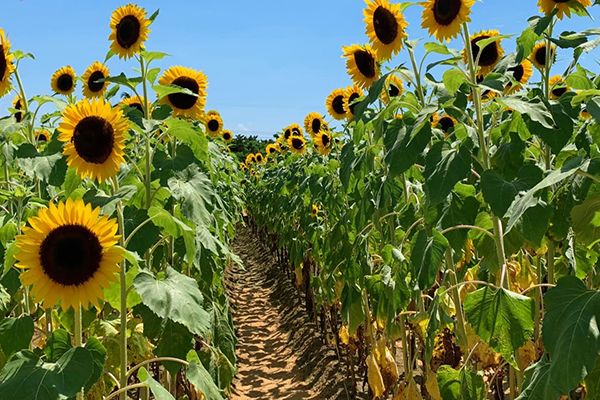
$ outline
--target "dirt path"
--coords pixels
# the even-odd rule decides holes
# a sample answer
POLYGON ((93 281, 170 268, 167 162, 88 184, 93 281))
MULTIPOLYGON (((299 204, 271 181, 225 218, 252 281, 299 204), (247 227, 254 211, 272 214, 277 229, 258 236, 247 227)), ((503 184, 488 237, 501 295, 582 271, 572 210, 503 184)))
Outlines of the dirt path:
POLYGON ((276 264, 275 258, 261 245, 248 228, 243 227, 238 230, 236 240, 233 244, 233 251, 244 261, 245 271, 233 264, 226 272, 228 290, 232 305, 233 319, 239 341, 237 351, 239 373, 233 385, 232 399, 263 399, 294 400, 347 399, 344 385, 345 367, 338 362, 334 351, 324 344, 321 336, 309 320, 300 304, 295 290, 276 264))

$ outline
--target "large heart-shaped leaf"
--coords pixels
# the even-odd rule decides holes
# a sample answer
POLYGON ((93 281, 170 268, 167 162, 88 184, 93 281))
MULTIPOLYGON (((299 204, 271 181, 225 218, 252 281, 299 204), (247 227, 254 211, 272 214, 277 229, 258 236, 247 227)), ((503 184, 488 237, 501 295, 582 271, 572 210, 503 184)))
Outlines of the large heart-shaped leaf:
POLYGON ((33 320, 29 315, 25 315, 18 318, 8 318, 0 322, 0 345, 5 356, 9 358, 18 351, 23 349, 27 349, 34 333, 34 325, 33 320))
POLYGON ((484 400, 486 393, 484 381, 482 376, 474 372, 468 371, 464 368, 456 370, 447 365, 442 365, 437 372, 437 379, 441 397, 445 400, 484 400))

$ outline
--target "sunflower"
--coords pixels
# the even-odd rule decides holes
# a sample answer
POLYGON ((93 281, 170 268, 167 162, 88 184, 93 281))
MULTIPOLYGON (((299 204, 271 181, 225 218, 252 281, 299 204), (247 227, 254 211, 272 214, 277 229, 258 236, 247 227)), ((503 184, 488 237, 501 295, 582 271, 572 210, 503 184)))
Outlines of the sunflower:
POLYGON ((390 75, 386 80, 386 90, 382 93, 382 98, 385 104, 388 104, 393 98, 401 96, 404 90, 403 83, 401 79, 395 75, 390 75))
POLYGON ((46 142, 50 141, 51 136, 49 132, 46 130, 42 129, 37 131, 36 130, 35 137, 38 143, 42 142, 46 142))
POLYGON ((189 90, 197 96, 190 95, 185 93, 175 93, 165 96, 162 101, 172 107, 174 111, 173 115, 187 117, 197 119, 202 115, 205 103, 206 91, 208 84, 206 75, 201 71, 199 72, 193 69, 179 66, 168 68, 159 79, 159 85, 175 85, 189 90))
POLYGON ((320 154, 325 155, 329 154, 331 151, 332 144, 332 140, 331 135, 327 132, 323 132, 319 133, 315 138, 316 149, 320 154))
POLYGON ((306 116, 304 123, 305 129, 310 135, 313 139, 317 134, 323 130, 328 130, 328 127, 321 114, 316 112, 313 112, 306 116))
POLYGON ((246 164, 242 162, 241 164, 240 162, 240 169, 245 172, 247 169, 247 168, 246 164))
POLYGON ((61 68, 54 73, 51 79, 51 87, 54 92, 67 96, 73 93, 75 89, 76 83, 76 76, 75 72, 71 66, 67 66, 61 68))
POLYGON ((293 124, 286 128, 286 133, 288 129, 289 129, 291 133, 291 136, 302 137, 303 137, 303 132, 301 127, 297 124, 293 124))
POLYGON ((278 145, 274 144, 268 144, 265 149, 265 154, 266 152, 267 157, 275 153, 280 151, 280 149, 278 145))
POLYGON ((100 207, 93 208, 81 199, 73 200, 69 198, 65 203, 61 202, 57 205, 50 203, 49 208, 40 209, 37 215, 29 219, 29 227, 23 227, 23 234, 16 237, 16 246, 19 251, 15 256, 17 268, 26 269, 20 276, 24 286, 32 286, 31 292, 37 302, 43 302, 43 307, 49 308, 55 305, 60 298, 63 311, 72 306, 76 308, 80 304, 87 309, 90 302, 100 309, 99 299, 103 299, 103 289, 108 287, 111 282, 119 282, 116 274, 119 270, 119 264, 123 258, 121 248, 114 247, 119 239, 117 221, 106 216, 100 216, 100 207))
POLYGON ((397 54, 402 49, 402 40, 409 36, 404 32, 408 24, 405 20, 400 10, 400 4, 390 4, 388 0, 366 0, 367 7, 364 11, 364 21, 367 25, 366 32, 375 52, 380 60, 386 60, 397 54))
MULTIPOLYGON (((546 15, 550 15, 555 8, 559 9, 556 15, 559 20, 562 20, 563 16, 566 14, 569 19, 571 16, 569 5, 567 0, 538 0, 538 5, 540 8, 540 12, 544 12, 546 15)), ((591 0, 573 0, 578 3, 585 8, 586 8, 592 5, 591 0)))
POLYGON ((7 94, 11 87, 10 76, 15 68, 13 64, 14 55, 10 54, 10 43, 8 39, 5 35, 4 30, 0 28, 0 98, 7 94))
POLYGON ((260 153, 256 153, 255 155, 256 163, 260 164, 264 162, 265 160, 262 154, 260 153))
POLYGON ((444 132, 447 137, 450 132, 452 128, 453 130, 458 122, 456 119, 448 115, 439 116, 438 113, 434 113, 431 118, 432 118, 432 123, 431 121, 432 128, 436 128, 440 129, 444 132))
POLYGON ((301 155, 305 151, 306 147, 306 142, 304 138, 302 137, 295 136, 291 136, 288 140, 288 142, 290 149, 293 153, 301 155))
MULTIPOLYGON (((13 100, 12 104, 14 109, 17 110, 23 110, 23 104, 19 95, 17 95, 13 100)), ((17 123, 20 123, 23 119, 23 113, 19 111, 18 111, 14 113, 14 117, 17 123)))
MULTIPOLYGON (((538 69, 544 69, 546 65, 546 41, 542 41, 537 43, 534 47, 531 54, 530 59, 533 63, 538 69)), ((555 59, 556 53, 556 46, 551 44, 551 56, 550 63, 553 64, 555 59)))
POLYGON ((111 31, 109 38, 112 42, 110 47, 114 53, 118 55, 120 59, 127 59, 132 57, 143 48, 143 42, 148 39, 148 35, 151 31, 148 28, 151 22, 146 16, 147 15, 145 9, 133 4, 119 7, 112 13, 110 25, 111 31))
MULTIPOLYGON (((286 138, 285 135, 282 135, 277 139, 276 144, 278 147, 279 151, 284 152, 286 152, 288 149, 288 139, 290 138, 286 138)), ((291 129, 290 131, 290 137, 291 135, 291 129)))
POLYGON ((364 95, 364 91, 356 86, 349 86, 345 91, 343 105, 349 120, 352 120, 354 117, 354 109, 358 103, 354 103, 357 99, 364 95))
POLYGON ((505 89, 505 94, 511 94, 516 92, 524 88, 520 84, 526 84, 529 80, 533 74, 532 64, 529 60, 525 59, 518 65, 513 67, 508 68, 507 71, 511 73, 513 79, 520 83, 514 86, 512 83, 508 83, 505 89))
POLYGON ((425 8, 422 14, 422 28, 427 28, 430 35, 434 35, 437 40, 441 42, 445 41, 449 42, 451 38, 456 38, 461 29, 462 23, 471 21, 469 16, 471 9, 476 0, 428 0, 419 4, 425 8))
POLYGON ((310 212, 311 217, 315 217, 317 216, 319 211, 318 207, 314 204, 313 204, 311 208, 311 214, 310 212))
POLYGON ((346 111, 344 107, 344 100, 345 90, 340 88, 333 91, 328 97, 326 101, 326 105, 329 115, 333 118, 337 120, 341 120, 345 119, 347 115, 346 111))
POLYGON ((248 166, 256 162, 256 160, 254 154, 251 153, 247 155, 245 161, 248 166))
POLYGON ((108 85, 107 81, 99 82, 96 81, 109 77, 109 69, 103 64, 97 61, 88 67, 82 77, 84 82, 83 91, 84 96, 90 99, 101 97, 103 96, 108 85))
POLYGON ((551 89, 551 99, 555 100, 560 98, 564 93, 571 91, 571 88, 567 86, 566 82, 562 78, 562 76, 558 75, 553 77, 549 79, 549 85, 551 89))
POLYGON ((231 131, 229 130, 223 130, 221 134, 221 136, 222 140, 226 143, 230 143, 233 139, 233 135, 231 131))
MULTIPOLYGON (((144 109, 140 100, 141 99, 136 96, 131 96, 121 101, 120 106, 123 108, 129 107, 137 110, 144 114, 144 109)), ((150 102, 147 102, 147 108, 150 112, 150 110, 151 105, 150 102)))
POLYGON ((102 182, 117 174, 121 165, 124 161, 123 152, 125 145, 125 136, 128 130, 128 120, 123 117, 123 111, 117 108, 112 108, 110 104, 102 99, 89 100, 83 99, 77 103, 68 106, 63 113, 63 117, 59 127, 60 134, 58 139, 66 143, 62 154, 68 156, 67 163, 71 168, 75 168, 77 174, 84 178, 89 177, 102 182))
POLYGON ((347 71, 356 85, 362 88, 368 88, 379 78, 379 67, 376 55, 369 44, 363 46, 355 45, 343 47, 344 54, 341 58, 347 58, 346 65, 347 71))
POLYGON ((217 111, 211 110, 206 115, 204 118, 204 124, 206 128, 208 134, 212 137, 217 137, 221 136, 221 132, 223 128, 223 122, 220 115, 217 111))
MULTIPOLYGON (((481 68, 478 74, 486 75, 493 70, 496 65, 501 59, 504 52, 503 48, 500 45, 500 40, 497 40, 485 46, 481 52, 477 44, 479 41, 499 36, 499 32, 496 30, 491 30, 489 31, 482 31, 471 37, 470 42, 474 64, 479 59, 477 66, 481 68)), ((469 62, 466 50, 462 50, 462 53, 465 63, 469 62)))

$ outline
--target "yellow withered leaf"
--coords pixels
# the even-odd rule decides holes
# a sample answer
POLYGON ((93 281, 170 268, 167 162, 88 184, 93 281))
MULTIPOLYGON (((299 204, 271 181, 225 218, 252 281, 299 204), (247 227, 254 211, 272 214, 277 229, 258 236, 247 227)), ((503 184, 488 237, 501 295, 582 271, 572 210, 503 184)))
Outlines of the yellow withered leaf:
POLYGON ((400 385, 400 389, 393 398, 393 400, 422 400, 420 393, 412 377, 408 383, 404 382, 400 385))
POLYGON ((347 325, 343 325, 340 330, 339 332, 339 336, 341 341, 344 345, 349 345, 350 341, 349 330, 348 332, 348 327, 347 325))
POLYGON ((383 395, 385 389, 384 384, 383 378, 380 371, 379 366, 373 353, 367 357, 367 374, 369 386, 371 389, 375 397, 379 397, 383 395))
POLYGON ((427 390, 429 394, 433 400, 442 400, 437 380, 437 374, 433 372, 430 372, 426 381, 425 385, 427 390))

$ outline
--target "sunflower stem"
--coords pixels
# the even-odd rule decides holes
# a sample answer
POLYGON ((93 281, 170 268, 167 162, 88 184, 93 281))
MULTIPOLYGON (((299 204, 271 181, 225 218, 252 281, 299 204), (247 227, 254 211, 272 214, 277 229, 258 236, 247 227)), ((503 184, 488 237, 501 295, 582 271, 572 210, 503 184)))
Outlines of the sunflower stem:
POLYGON ((416 82, 417 90, 422 107, 425 107, 426 103, 422 85, 421 82, 420 72, 417 66, 416 61, 414 55, 414 50, 407 44, 406 46, 409 54, 415 77, 416 82))
MULTIPOLYGON (((145 154, 145 169, 146 167, 145 176, 146 202, 146 209, 150 208, 152 200, 151 187, 151 158, 150 133, 146 133, 145 154)), ((144 118, 149 119, 148 100, 147 75, 147 66, 145 65, 143 57, 140 54, 139 58, 141 71, 142 75, 143 93, 143 101, 142 108, 144 111, 144 118)))
MULTIPOLYGON (((27 100, 26 94, 17 68, 16 67, 14 73, 19 89, 21 101, 21 104, 25 113, 29 113, 29 106, 27 100)), ((28 139, 29 143, 33 144, 35 143, 34 139, 33 130, 33 126, 34 122, 33 120, 27 125, 28 139)))
POLYGON ((468 348, 468 338, 466 328, 466 321, 462 307, 462 303, 458 286, 457 271, 452 255, 452 250, 450 246, 446 250, 445 255, 447 268, 450 269, 449 280, 451 287, 451 294, 455 305, 456 313, 456 317, 458 325, 457 340, 458 344, 468 348))
MULTIPOLYGON (((82 330, 81 304, 79 302, 74 308, 74 342, 75 347, 83 347, 82 330)), ((83 387, 77 394, 77 400, 83 400, 84 396, 83 387)))

